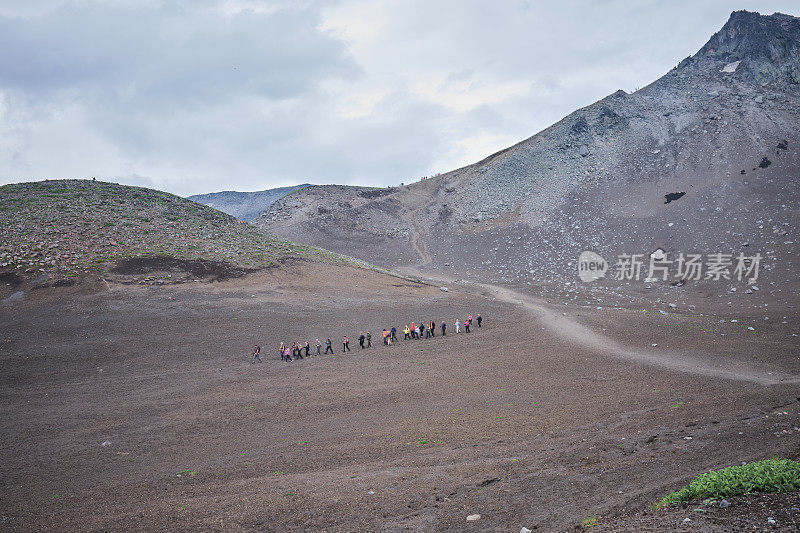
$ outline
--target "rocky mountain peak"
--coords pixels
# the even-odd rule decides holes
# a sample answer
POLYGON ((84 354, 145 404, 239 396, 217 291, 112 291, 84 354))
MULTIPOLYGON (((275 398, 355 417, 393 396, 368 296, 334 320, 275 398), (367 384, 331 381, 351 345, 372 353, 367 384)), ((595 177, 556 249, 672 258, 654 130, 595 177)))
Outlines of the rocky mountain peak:
POLYGON ((742 10, 733 12, 726 23, 706 44, 695 56, 688 58, 683 64, 704 65, 710 61, 714 64, 721 62, 729 63, 740 62, 735 71, 745 80, 763 83, 781 79, 794 83, 800 83, 800 18, 778 13, 767 15, 742 10))

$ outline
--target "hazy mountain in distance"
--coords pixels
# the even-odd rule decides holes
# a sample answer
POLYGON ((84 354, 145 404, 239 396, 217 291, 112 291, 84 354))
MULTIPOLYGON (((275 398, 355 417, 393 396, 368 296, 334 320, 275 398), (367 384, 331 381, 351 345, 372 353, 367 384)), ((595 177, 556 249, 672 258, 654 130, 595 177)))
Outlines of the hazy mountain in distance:
POLYGON ((250 222, 277 200, 299 189, 309 186, 309 183, 300 185, 250 192, 225 191, 189 196, 188 199, 219 210, 234 216, 244 221, 250 222))

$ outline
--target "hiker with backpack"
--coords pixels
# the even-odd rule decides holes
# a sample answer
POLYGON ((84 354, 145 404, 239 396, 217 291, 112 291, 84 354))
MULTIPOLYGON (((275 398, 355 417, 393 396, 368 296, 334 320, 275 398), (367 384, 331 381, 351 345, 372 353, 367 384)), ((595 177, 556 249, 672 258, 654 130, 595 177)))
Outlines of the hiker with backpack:
POLYGON ((284 354, 283 354, 282 358, 284 362, 292 362, 292 360, 289 346, 285 346, 284 354))
POLYGON ((477 325, 480 329, 481 328, 482 318, 481 314, 479 313, 476 318, 477 325))
POLYGON ((331 354, 334 354, 334 352, 332 348, 332 343, 330 338, 327 338, 326 341, 326 348, 324 353, 326 354, 330 351, 331 354))
POLYGON ((446 332, 447 326, 444 320, 441 323, 441 330, 442 336, 446 336, 446 332))
POLYGON ((396 332, 397 332, 396 327, 392 326, 390 336, 392 341, 395 342, 397 341, 396 332))
POLYGON ((365 340, 366 338, 363 332, 361 332, 358 338, 359 343, 361 350, 365 349, 365 340))
POLYGON ((371 338, 372 337, 370 331, 368 330, 366 334, 366 336, 367 348, 368 348, 372 347, 371 338))
POLYGON ((252 364, 254 364, 257 359, 259 363, 262 363, 262 361, 259 354, 260 354, 260 346, 256 344, 255 346, 254 344, 253 359, 251 363, 252 364))
POLYGON ((315 341, 315 351, 314 356, 322 355, 321 354, 321 344, 318 338, 315 341))

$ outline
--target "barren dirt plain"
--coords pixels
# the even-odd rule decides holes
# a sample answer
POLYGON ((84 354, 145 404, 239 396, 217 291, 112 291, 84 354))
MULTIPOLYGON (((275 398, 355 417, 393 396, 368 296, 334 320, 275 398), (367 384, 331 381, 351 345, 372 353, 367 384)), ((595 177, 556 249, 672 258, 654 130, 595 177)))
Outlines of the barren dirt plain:
POLYGON ((597 531, 679 531, 683 517, 691 516, 696 530, 740 530, 781 511, 777 529, 797 530, 796 496, 780 497, 772 507, 754 504, 736 518, 747 501, 734 501, 728 518, 678 509, 654 517, 649 505, 705 470, 776 456, 800 459, 800 349, 790 327, 774 321, 752 330, 726 316, 567 306, 496 287, 439 281, 425 283, 352 267, 288 261, 278 267, 226 281, 154 285, 127 284, 123 275, 104 283, 29 291, 15 298, 8 287, 0 296, 0 414, 0 531, 473 531, 570 531, 595 518, 597 531), (430 319, 449 323, 448 335, 383 346, 379 339, 382 328, 430 319), (336 354, 281 363, 278 343, 331 338, 336 354), (452 323, 470 313, 484 316, 483 328, 456 335, 452 323), (358 333, 370 329, 374 347, 360 351, 358 333), (254 343, 262 345, 262 364, 250 364, 254 343), (350 336, 352 352, 341 354, 341 336, 350 336))

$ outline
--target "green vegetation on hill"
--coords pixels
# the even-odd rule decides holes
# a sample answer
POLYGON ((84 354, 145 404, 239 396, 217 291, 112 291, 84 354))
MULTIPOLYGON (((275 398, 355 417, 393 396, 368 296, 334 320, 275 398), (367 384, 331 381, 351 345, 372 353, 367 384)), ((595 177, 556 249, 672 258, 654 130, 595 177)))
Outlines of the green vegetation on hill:
POLYGON ((765 493, 782 493, 800 490, 800 463, 787 459, 769 459, 752 463, 724 468, 699 475, 681 490, 672 493, 660 500, 654 505, 654 509, 660 509, 674 503, 679 503, 710 498, 725 498, 758 492, 765 493))
POLYGON ((66 278, 92 273, 101 274, 109 270, 117 260, 132 257, 165 256, 191 260, 199 259, 226 262, 238 267, 256 269, 272 265, 283 258, 296 257, 337 262, 345 259, 328 252, 293 243, 264 232, 229 215, 168 193, 150 189, 84 180, 52 180, 41 182, 14 184, 0 187, 0 271, 10 271, 28 277, 46 274, 53 279, 66 278))

